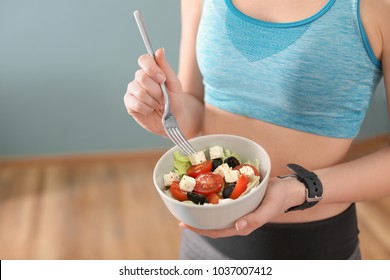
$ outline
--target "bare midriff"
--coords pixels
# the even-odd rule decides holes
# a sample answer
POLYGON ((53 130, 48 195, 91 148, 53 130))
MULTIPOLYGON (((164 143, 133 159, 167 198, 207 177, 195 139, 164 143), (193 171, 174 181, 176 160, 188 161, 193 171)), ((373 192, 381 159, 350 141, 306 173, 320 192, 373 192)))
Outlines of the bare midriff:
MULTIPOLYGON (((205 108, 204 128, 203 134, 230 134, 242 136, 250 139, 261 145, 268 153, 271 159, 271 177, 293 173, 285 166, 289 163, 296 163, 301 165, 310 170, 315 170, 337 164, 343 160, 351 144, 352 139, 341 139, 311 134, 276 125, 234 114, 221 110, 206 103, 205 108)), ((278 223, 305 222, 319 220, 334 216, 345 210, 350 205, 347 203, 336 203, 332 204, 319 204, 312 208, 304 211, 294 211, 280 215, 272 221, 278 223)))

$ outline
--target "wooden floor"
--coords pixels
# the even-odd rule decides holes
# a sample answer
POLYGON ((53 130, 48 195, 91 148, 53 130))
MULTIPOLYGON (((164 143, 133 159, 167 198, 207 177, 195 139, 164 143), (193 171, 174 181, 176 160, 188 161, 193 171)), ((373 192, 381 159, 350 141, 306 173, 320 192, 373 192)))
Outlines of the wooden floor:
MULTIPOLYGON (((152 170, 162 152, 148 152, 131 154, 85 156, 24 160, 0 161, 0 259, 176 259, 178 255, 180 234, 178 223, 170 214, 163 204, 154 188, 152 180, 152 170)), ((358 212, 362 253, 364 259, 390 259, 390 198, 358 204, 358 212)), ((389 140, 387 136, 356 145, 349 158, 355 157, 379 148, 389 140)))
POLYGON ((180 232, 178 223, 168 212, 154 188, 152 180, 152 170, 160 153, 150 154, 106 157, 108 156, 62 160, 53 163, 49 160, 32 164, 13 164, 0 167, 0 259, 176 259, 178 255, 180 232))

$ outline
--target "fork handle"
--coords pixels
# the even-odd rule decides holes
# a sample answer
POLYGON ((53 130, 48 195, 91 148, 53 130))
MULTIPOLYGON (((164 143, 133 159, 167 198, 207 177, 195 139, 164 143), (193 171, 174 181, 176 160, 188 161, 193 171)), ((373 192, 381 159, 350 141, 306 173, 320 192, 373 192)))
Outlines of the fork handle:
MULTIPOLYGON (((141 12, 139 10, 135 10, 133 14, 134 14, 135 19, 142 38, 147 51, 150 56, 156 61, 155 54, 151 44, 141 12)), ((168 113, 170 106, 169 97, 165 82, 164 82, 160 84, 160 85, 164 98, 165 102, 164 111, 164 118, 167 113, 168 113)))
POLYGON ((154 52, 148 35, 147 32, 146 27, 144 22, 143 17, 140 11, 138 10, 137 10, 133 12, 135 19, 142 37, 144 44, 149 55, 155 58, 154 52))

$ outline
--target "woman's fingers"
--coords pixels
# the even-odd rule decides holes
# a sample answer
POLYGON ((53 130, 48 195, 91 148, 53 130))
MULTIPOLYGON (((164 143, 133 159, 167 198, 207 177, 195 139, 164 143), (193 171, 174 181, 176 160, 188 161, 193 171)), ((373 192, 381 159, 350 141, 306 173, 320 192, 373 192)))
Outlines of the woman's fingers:
POLYGON ((169 88, 174 92, 180 92, 181 90, 181 85, 174 70, 172 68, 166 58, 164 49, 162 48, 161 48, 157 50, 155 55, 157 63, 161 70, 163 71, 166 78, 165 82, 168 88, 169 88))
POLYGON ((155 110, 157 111, 162 109, 164 105, 163 95, 160 87, 160 83, 164 82, 166 78, 164 74, 155 61, 149 54, 139 56, 138 63, 141 68, 135 72, 134 80, 129 83, 127 89, 124 99, 127 110, 130 114, 138 113, 144 115, 150 114, 155 110))
POLYGON ((274 216, 279 214, 278 208, 270 201, 264 201, 264 204, 261 204, 259 208, 245 216, 237 220, 235 224, 236 229, 238 234, 243 235, 247 235, 256 229, 259 228, 271 220, 274 216))
POLYGON ((151 114, 154 110, 158 110, 161 108, 161 104, 157 101, 141 86, 137 82, 133 82, 129 83, 127 92, 124 97, 125 105, 129 114, 138 113, 145 115, 151 114))
POLYGON ((237 235, 239 235, 235 227, 230 227, 225 229, 215 230, 207 230, 195 228, 190 226, 183 223, 180 223, 179 225, 184 228, 188 229, 199 234, 212 238, 216 238, 227 237, 237 235))
POLYGON ((164 73, 156 63, 153 57, 152 58, 149 54, 145 54, 140 56, 138 60, 138 64, 143 71, 154 80, 157 84, 163 83, 166 79, 165 75, 164 73))
POLYGON ((268 185, 266 193, 263 200, 258 208, 254 211, 241 218, 236 221, 236 227, 237 231, 244 235, 250 234, 254 230, 262 226, 266 223, 270 221, 275 217, 283 213, 285 209, 285 204, 286 196, 285 188, 281 180, 275 180, 271 179, 268 185))
MULTIPOLYGON (((182 90, 181 84, 175 72, 170 65, 166 58, 165 53, 163 48, 161 48, 156 51, 154 58, 148 54, 141 55, 138 60, 138 63, 143 73, 150 78, 150 80, 143 76, 139 76, 144 80, 144 82, 140 82, 143 86, 145 82, 149 84, 151 80, 159 85, 164 81, 168 89, 168 92, 180 93, 182 90)), ((157 93, 156 86, 153 86, 153 91, 151 91, 155 99, 157 96, 153 93, 157 93)), ((161 89, 157 92, 161 93, 161 89)))
POLYGON ((163 104, 163 95, 159 84, 157 83, 141 69, 139 69, 135 74, 135 79, 142 88, 147 89, 147 93, 156 101, 160 104, 163 104))
POLYGON ((130 115, 136 114, 140 114, 146 116, 150 114, 154 111, 154 109, 148 106, 141 101, 137 99, 134 95, 125 95, 124 100, 127 110, 130 115))

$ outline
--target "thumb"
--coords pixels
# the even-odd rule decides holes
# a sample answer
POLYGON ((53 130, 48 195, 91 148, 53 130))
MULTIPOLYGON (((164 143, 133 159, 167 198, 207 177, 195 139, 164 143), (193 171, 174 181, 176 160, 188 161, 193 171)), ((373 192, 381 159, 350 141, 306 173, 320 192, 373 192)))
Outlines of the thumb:
POLYGON ((166 80, 165 82, 168 88, 175 92, 177 92, 181 90, 181 85, 174 70, 172 68, 166 58, 164 48, 160 48, 156 51, 155 55, 156 61, 158 65, 165 74, 166 76, 166 80))
POLYGON ((280 214, 280 211, 278 207, 274 202, 270 200, 264 199, 260 206, 256 210, 241 218, 237 220, 235 226, 237 231, 247 231, 251 232, 256 229, 262 226, 266 223, 270 221, 276 215, 280 214))

